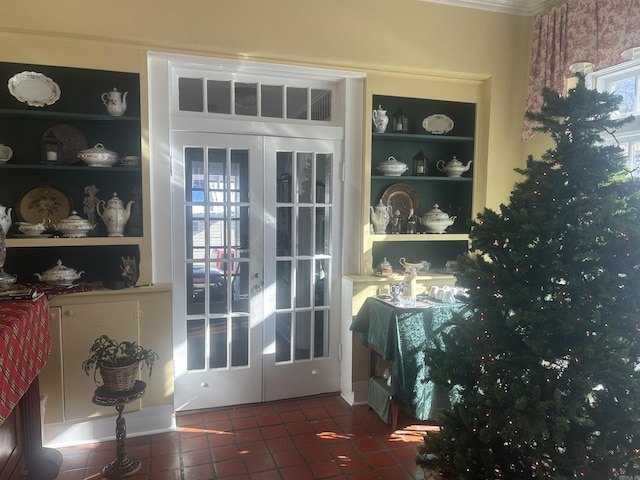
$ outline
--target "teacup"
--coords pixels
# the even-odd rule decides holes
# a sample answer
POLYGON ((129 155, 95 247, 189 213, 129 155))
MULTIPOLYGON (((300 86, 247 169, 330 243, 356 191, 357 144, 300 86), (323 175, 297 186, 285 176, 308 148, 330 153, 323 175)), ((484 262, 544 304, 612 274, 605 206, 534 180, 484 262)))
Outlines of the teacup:
POLYGON ((123 157, 120 159, 120 163, 124 166, 138 166, 140 163, 140 157, 138 156, 130 155, 132 156, 127 156, 123 157))

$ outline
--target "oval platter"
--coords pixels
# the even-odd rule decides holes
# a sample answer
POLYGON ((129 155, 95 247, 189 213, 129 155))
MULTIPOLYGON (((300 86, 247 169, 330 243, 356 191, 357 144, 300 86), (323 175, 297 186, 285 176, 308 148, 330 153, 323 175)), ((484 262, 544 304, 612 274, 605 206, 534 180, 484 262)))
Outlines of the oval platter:
POLYGON ((424 119, 422 125, 425 130, 429 133, 438 135, 445 134, 452 130, 454 126, 453 120, 447 116, 442 114, 434 114, 424 119))
POLYGON ((402 183, 397 183, 388 187, 384 192, 382 196, 382 201, 384 205, 391 205, 394 213, 398 209, 400 212, 401 218, 406 219, 408 216, 411 209, 414 209, 414 214, 419 215, 419 198, 417 193, 410 185, 402 183))
POLYGON ((39 72, 27 71, 23 71, 10 78, 8 82, 8 88, 10 93, 21 102, 26 103, 31 106, 41 107, 54 104, 60 97, 61 92, 58 84, 50 78, 39 72))

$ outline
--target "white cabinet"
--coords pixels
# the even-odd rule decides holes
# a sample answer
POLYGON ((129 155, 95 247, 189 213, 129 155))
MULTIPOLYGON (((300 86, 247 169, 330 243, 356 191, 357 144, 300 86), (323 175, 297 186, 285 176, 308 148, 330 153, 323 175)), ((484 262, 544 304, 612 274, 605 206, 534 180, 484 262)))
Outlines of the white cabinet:
POLYGON ((96 406, 91 401, 96 387, 92 375, 86 376, 81 367, 95 338, 105 334, 117 340, 133 340, 157 352, 161 358, 154 364, 153 376, 149 380, 147 367, 141 370, 141 379, 147 383, 147 389, 143 398, 127 405, 126 411, 139 410, 147 406, 173 405, 173 380, 171 298, 170 285, 157 286, 114 291, 88 292, 57 296, 50 300, 50 331, 52 342, 52 350, 49 361, 40 374, 40 392, 48 396, 45 415, 45 423, 60 423, 114 414, 114 409, 96 406))
MULTIPOLYGON (((92 374, 87 377, 81 369, 82 362, 89 356, 89 349, 95 339, 103 334, 120 341, 125 340, 138 339, 138 302, 134 300, 115 303, 100 303, 88 305, 70 305, 61 307, 62 359, 63 376, 64 412, 65 421, 83 419, 104 414, 113 414, 113 409, 108 409, 93 404, 91 400, 96 387, 92 374)), ((140 400, 127 404, 126 410, 136 410, 140 408, 140 400)))

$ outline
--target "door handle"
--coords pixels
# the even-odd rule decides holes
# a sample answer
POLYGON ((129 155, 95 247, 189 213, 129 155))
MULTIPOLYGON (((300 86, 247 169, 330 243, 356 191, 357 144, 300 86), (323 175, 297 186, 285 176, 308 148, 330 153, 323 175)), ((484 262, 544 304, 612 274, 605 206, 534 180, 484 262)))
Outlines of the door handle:
POLYGON ((252 292, 252 293, 256 294, 261 292, 263 288, 263 284, 261 281, 260 283, 253 286, 251 290, 252 292))

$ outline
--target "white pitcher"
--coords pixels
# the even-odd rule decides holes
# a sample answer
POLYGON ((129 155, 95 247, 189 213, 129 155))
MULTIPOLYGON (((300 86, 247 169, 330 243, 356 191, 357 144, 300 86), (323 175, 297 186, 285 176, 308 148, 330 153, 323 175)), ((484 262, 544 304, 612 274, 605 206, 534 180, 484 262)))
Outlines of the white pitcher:
POLYGON ((387 115, 387 111, 380 106, 375 110, 373 110, 372 117, 375 133, 384 133, 388 124, 389 120, 387 115))
POLYGON ((1 227, 5 237, 7 236, 8 231, 12 224, 11 214, 12 208, 5 207, 0 205, 0 229, 1 227))

